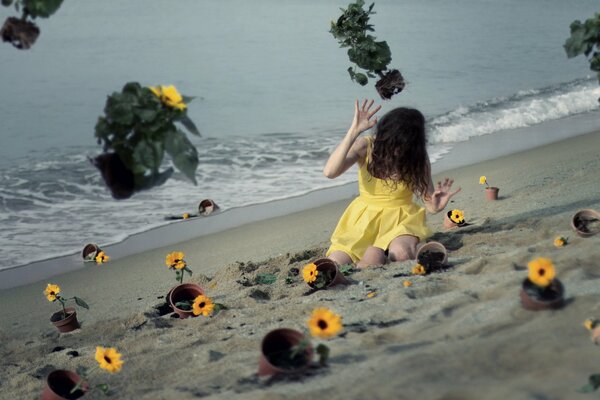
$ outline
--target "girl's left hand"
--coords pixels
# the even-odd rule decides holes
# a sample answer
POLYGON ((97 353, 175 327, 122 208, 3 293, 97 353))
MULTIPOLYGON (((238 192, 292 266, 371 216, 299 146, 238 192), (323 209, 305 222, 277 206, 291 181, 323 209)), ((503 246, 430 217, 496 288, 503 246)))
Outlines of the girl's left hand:
POLYGON ((440 211, 444 209, 452 197, 462 190, 460 187, 453 192, 451 192, 451 188, 454 181, 453 179, 445 178, 444 182, 438 182, 436 187, 431 197, 431 204, 435 210, 440 211))

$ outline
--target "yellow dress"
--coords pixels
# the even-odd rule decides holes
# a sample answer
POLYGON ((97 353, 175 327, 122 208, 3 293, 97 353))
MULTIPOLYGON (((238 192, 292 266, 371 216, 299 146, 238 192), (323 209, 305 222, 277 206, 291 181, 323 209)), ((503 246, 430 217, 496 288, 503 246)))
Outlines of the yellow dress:
POLYGON ((327 252, 327 257, 333 252, 339 250, 348 254, 354 262, 360 260, 368 247, 373 246, 387 250, 391 241, 400 235, 411 235, 423 240, 429 236, 430 232, 425 223, 425 209, 413 202, 413 192, 401 182, 394 191, 386 184, 384 180, 372 177, 367 169, 370 158, 372 143, 372 137, 366 137, 368 146, 366 159, 360 167, 358 175, 359 196, 350 203, 340 219, 336 228, 331 237, 331 245, 327 252))

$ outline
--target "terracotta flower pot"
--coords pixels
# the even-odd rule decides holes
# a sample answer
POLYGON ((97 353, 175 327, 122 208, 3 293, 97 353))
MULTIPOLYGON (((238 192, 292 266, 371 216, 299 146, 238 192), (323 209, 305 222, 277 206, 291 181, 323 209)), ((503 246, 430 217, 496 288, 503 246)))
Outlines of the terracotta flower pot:
POLYGON ((498 200, 498 196, 499 188, 497 187, 489 187, 485 189, 486 191, 486 199, 491 201, 496 200, 498 200))
MULTIPOLYGON (((340 284, 348 285, 350 282, 339 270, 337 263, 330 259, 326 258, 322 258, 317 260, 313 262, 316 266, 319 273, 327 273, 333 276, 332 280, 324 287, 327 288, 340 284)), ((314 289, 318 288, 312 283, 308 283, 309 286, 314 289)))
POLYGON ((446 229, 453 229, 465 225, 464 221, 460 224, 453 221, 450 217, 452 213, 452 209, 445 214, 445 215, 443 224, 446 229))
POLYGON ((558 309, 564 305, 564 286, 559 280, 555 278, 548 287, 542 290, 536 287, 536 285, 527 278, 523 282, 520 294, 520 297, 522 305, 525 309, 535 311, 549 309, 558 309))
POLYGON ((421 263, 422 259, 424 258, 425 254, 432 253, 439 253, 441 254, 439 263, 443 265, 447 263, 448 257, 446 248, 439 242, 432 241, 424 244, 418 247, 417 252, 416 258, 417 262, 421 263))
POLYGON ((198 208, 199 214, 207 216, 220 208, 215 202, 210 199, 203 199, 199 204, 198 208))
POLYGON ((82 256, 85 262, 86 261, 93 261, 100 250, 99 246, 90 243, 85 246, 82 252, 82 256))
POLYGON ((196 317, 191 310, 184 310, 177 307, 176 303, 183 301, 193 300, 200 295, 204 295, 205 293, 202 287, 196 284, 192 283, 185 283, 174 287, 167 295, 168 301, 174 312, 178 314, 181 319, 192 317, 196 317))
POLYGON ((590 222, 597 221, 596 224, 600 224, 600 217, 600 213, 592 209, 584 209, 578 211, 573 217, 571 221, 571 226, 574 231, 579 235, 583 237, 588 237, 594 235, 600 231, 600 225, 598 229, 589 229, 588 225, 590 222))
POLYGON ((292 329, 283 328, 273 330, 264 336, 261 345, 261 353, 259 363, 258 375, 262 376, 278 374, 293 373, 305 370, 310 364, 312 360, 314 352, 311 344, 309 343, 304 351, 292 359, 290 353, 293 347, 299 344, 305 339, 305 335, 298 331, 292 329))
POLYGON ((66 318, 63 318, 63 314, 62 310, 55 313, 51 316, 50 320, 59 331, 64 333, 73 331, 81 327, 77 319, 76 308, 70 307, 65 308, 67 316, 66 318))
POLYGON ((79 375, 74 372, 63 370, 54 370, 47 376, 46 383, 41 396, 41 400, 68 400, 82 398, 89 389, 88 383, 83 383, 82 388, 72 393, 70 392, 82 379, 79 375))

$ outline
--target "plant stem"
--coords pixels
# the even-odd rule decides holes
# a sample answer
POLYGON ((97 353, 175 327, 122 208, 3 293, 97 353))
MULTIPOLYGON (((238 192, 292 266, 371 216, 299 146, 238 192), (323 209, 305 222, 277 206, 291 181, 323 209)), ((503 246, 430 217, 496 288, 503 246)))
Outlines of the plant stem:
POLYGON ((60 302, 62 306, 63 318, 64 320, 67 317, 66 312, 65 304, 65 300, 61 297, 57 295, 57 298, 60 302))

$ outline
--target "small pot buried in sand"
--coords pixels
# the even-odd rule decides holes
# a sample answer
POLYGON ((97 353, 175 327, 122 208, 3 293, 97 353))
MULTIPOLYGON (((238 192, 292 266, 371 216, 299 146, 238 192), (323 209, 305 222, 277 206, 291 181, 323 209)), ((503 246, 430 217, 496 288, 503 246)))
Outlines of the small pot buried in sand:
POLYGON ((485 190, 487 200, 490 201, 498 200, 498 196, 499 188, 497 187, 487 187, 485 190))
POLYGON ((458 222, 458 223, 452 220, 451 215, 452 217, 453 210, 449 210, 445 215, 443 224, 446 229, 452 229, 460 227, 465 226, 467 225, 464 219, 464 217, 462 221, 463 222, 458 222))
POLYGON ((584 209, 578 211, 573 217, 571 221, 571 226, 574 231, 580 236, 584 237, 588 237, 596 234, 600 232, 600 213, 592 209, 584 209))
POLYGON ((202 287, 193 283, 186 283, 178 285, 171 289, 167 296, 167 300, 174 312, 178 314, 181 319, 192 317, 197 317, 193 313, 191 305, 195 298, 205 293, 202 287), (189 308, 181 308, 181 303, 189 303, 189 308), (180 303, 179 307, 176 305, 180 303))
POLYGON ((561 308, 564 304, 564 286, 556 277, 546 288, 541 288, 533 283, 532 281, 527 278, 523 282, 520 297, 522 305, 525 309, 533 311, 561 308))
POLYGON ((431 272, 443 268, 446 264, 448 260, 447 251, 445 247, 439 242, 431 241, 433 242, 428 242, 422 245, 418 248, 416 258, 418 263, 424 266, 427 272, 431 272))
POLYGON ((77 314, 75 308, 71 307, 65 308, 66 314, 65 318, 62 310, 55 313, 51 316, 50 320, 59 331, 63 333, 70 332, 80 328, 80 325, 77 319, 77 314))
POLYGON ((47 376, 46 383, 41 396, 41 400, 65 400, 78 399, 84 396, 89 389, 88 383, 83 383, 82 388, 72 393, 71 392, 82 379, 79 375, 74 372, 65 370, 54 370, 47 376))
POLYGON ((84 261, 94 261, 96 256, 101 249, 96 244, 92 244, 90 243, 85 246, 82 252, 82 256, 84 261))
POLYGON ((312 346, 307 340, 304 334, 296 330, 284 328, 280 328, 269 332, 263 339, 261 345, 261 353, 259 361, 258 376, 265 376, 279 374, 287 374, 299 372, 307 369, 311 362, 314 354, 312 346), (305 347, 298 351, 294 349, 297 345, 305 347))
MULTIPOLYGON (((319 259, 313 262, 316 266, 318 273, 326 278, 326 283, 324 288, 332 287, 340 284, 345 285, 351 284, 340 271, 338 265, 334 261, 327 258, 322 258, 324 259, 319 259)), ((308 283, 309 286, 314 289, 320 289, 313 283, 308 283)))
POLYGON ((216 211, 220 208, 215 202, 210 199, 205 199, 200 202, 198 207, 198 211, 200 215, 208 215, 216 211))

